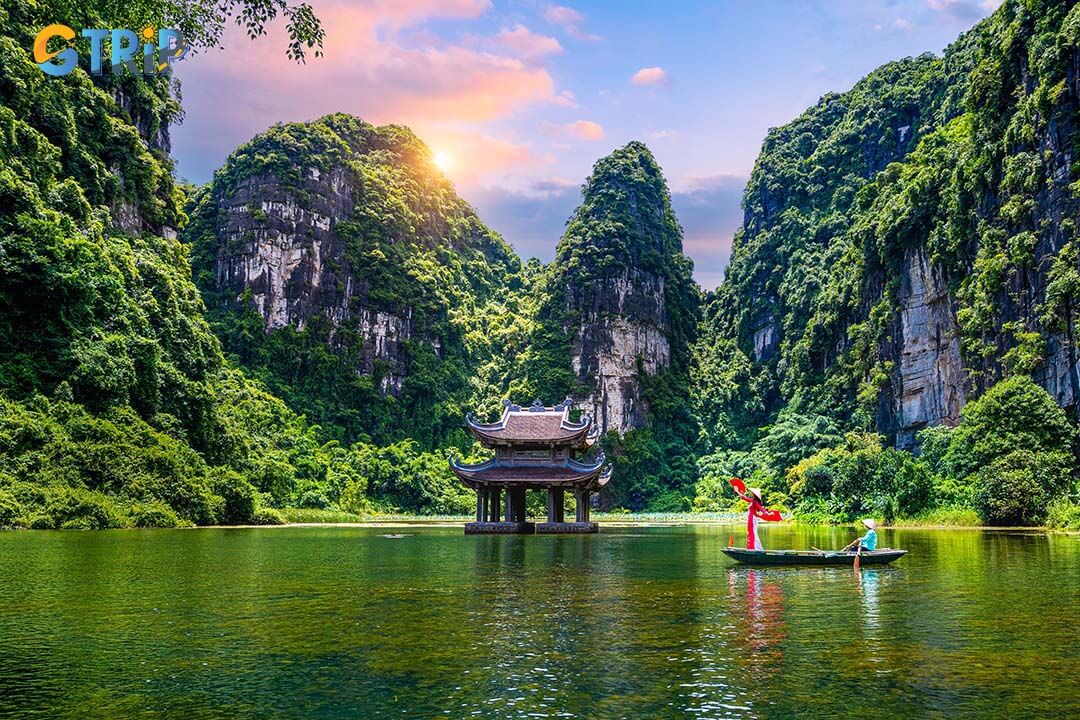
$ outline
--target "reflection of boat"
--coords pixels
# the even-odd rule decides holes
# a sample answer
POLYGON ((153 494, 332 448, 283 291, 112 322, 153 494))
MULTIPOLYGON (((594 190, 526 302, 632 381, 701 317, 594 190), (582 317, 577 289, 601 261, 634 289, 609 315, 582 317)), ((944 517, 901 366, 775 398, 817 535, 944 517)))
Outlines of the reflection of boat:
MULTIPOLYGON (((854 564, 856 552, 799 550, 750 550, 732 547, 726 547, 721 550, 729 557, 741 563, 752 565, 797 565, 820 566, 849 566, 854 564)), ((872 552, 861 552, 860 557, 860 564, 864 566, 871 565, 885 565, 905 555, 907 550, 883 548, 872 552)))

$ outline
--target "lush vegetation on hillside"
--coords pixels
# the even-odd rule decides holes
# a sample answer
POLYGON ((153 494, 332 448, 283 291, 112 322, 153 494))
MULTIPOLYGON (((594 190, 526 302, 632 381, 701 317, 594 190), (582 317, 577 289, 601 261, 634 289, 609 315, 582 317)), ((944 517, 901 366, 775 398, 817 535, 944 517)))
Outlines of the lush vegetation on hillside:
MULTIPOLYGON (((399 126, 375 127, 355 117, 337 114, 310 123, 275 126, 238 149, 190 203, 191 220, 182 237, 191 243, 195 273, 209 308, 209 319, 227 354, 330 436, 346 443, 362 440, 385 444, 411 438, 427 449, 469 445, 462 421, 465 411, 497 405, 502 387, 483 382, 491 377, 480 370, 501 361, 510 349, 492 345, 488 332, 500 328, 508 311, 514 317, 523 298, 513 297, 529 276, 504 241, 484 226, 431 161, 431 151, 409 130, 399 126), (333 232, 343 245, 340 254, 329 259, 340 287, 356 288, 343 317, 331 320, 332 307, 315 308, 301 330, 292 324, 265 332, 265 321, 248 297, 238 297, 217 282, 216 267, 220 256, 236 251, 222 237, 230 200, 245 182, 273 177, 279 192, 306 208, 313 200, 304 180, 313 169, 328 175, 341 170, 355 202, 346 219, 334 223, 333 232), (365 335, 357 330, 360 316, 375 313, 406 319, 411 333, 393 367, 383 361, 365 369, 365 335), (391 373, 404 377, 401 387, 386 391, 391 373)), ((259 222, 253 217, 251 239, 259 222)))
MULTIPOLYGON (((202 46, 217 41, 223 20, 193 4, 142 1, 120 5, 4 3, 0 13, 0 527, 72 528, 280 522, 282 507, 361 514, 379 511, 467 514, 474 499, 450 474, 445 458, 478 453, 460 422, 467 410, 494 416, 502 399, 583 397, 597 379, 575 371, 569 357, 583 319, 600 328, 629 311, 614 307, 616 286, 663 288, 655 302, 635 298, 635 318, 665 333, 671 364, 655 375, 640 365, 635 380, 648 411, 643 427, 603 440, 616 471, 611 500, 632 509, 721 511, 738 506, 726 482, 736 474, 765 489, 770 502, 811 520, 976 518, 986 523, 1079 526, 1075 418, 1041 387, 1056 381, 1080 396, 1076 346, 1080 262, 1075 235, 1080 203, 1077 63, 1080 7, 1067 0, 1011 0, 938 57, 928 55, 887 64, 841 95, 830 94, 792 123, 769 133, 746 191, 746 224, 736 239, 727 282, 701 305, 662 172, 645 146, 634 142, 597 162, 551 266, 520 262, 433 167, 428 149, 405 127, 375 127, 345 114, 272 128, 236 151, 210 184, 188 193, 174 183, 167 128, 180 117, 177 88, 166 78, 44 76, 26 54, 37 27, 60 20, 77 27, 173 20, 202 46), (411 336, 402 344, 399 387, 388 390, 389 365, 367 363, 362 335, 316 311, 304 325, 267 330, 248 293, 227 293, 216 280, 223 203, 251 178, 270 177, 302 203, 310 169, 344 172, 356 202, 334 231, 343 244, 339 270, 364 288, 346 314, 364 309, 409 318, 411 336), (917 253, 940 275, 955 310, 968 401, 957 426, 921 429, 916 454, 895 448, 900 365, 898 299, 904 269, 917 253)), ((306 4, 227 2, 255 34, 277 13, 292 22, 291 57, 319 48, 323 32, 306 4)))
POLYGON ((652 374, 639 364, 635 378, 648 413, 643 427, 621 434, 610 431, 604 443, 619 480, 611 486, 617 503, 634 510, 677 511, 687 509, 696 476, 694 461, 697 430, 690 404, 690 351, 696 337, 701 293, 692 278, 693 263, 682 253, 682 232, 671 206, 670 194, 659 166, 645 144, 634 141, 596 162, 584 187, 582 200, 557 247, 556 258, 536 285, 537 315, 524 372, 531 392, 542 397, 587 397, 599 381, 585 370, 576 374, 570 363, 575 349, 586 355, 605 350, 610 325, 622 317, 664 333, 671 351, 668 367, 652 374), (649 292, 654 286, 663 292, 655 299, 649 292))
POLYGON ((850 522, 869 515, 889 521, 946 521, 977 515, 984 524, 1003 525, 1051 524, 1076 527, 1075 511, 1069 499, 1077 494, 1076 427, 1052 398, 1025 375, 1003 380, 965 407, 957 427, 935 426, 919 433, 920 455, 892 448, 881 434, 853 429, 841 437, 831 419, 785 415, 761 433, 761 439, 748 451, 722 451, 702 458, 695 509, 713 512, 739 508, 726 482, 730 476, 741 476, 765 490, 769 502, 805 520, 820 522, 850 522))
POLYGON ((280 521, 271 508, 294 505, 372 508, 372 501, 423 511, 462 510, 461 492, 452 486, 443 455, 426 454, 409 441, 387 448, 341 446, 228 362, 204 316, 203 301, 191 278, 187 246, 167 236, 185 220, 166 148, 167 126, 180 112, 168 79, 108 75, 93 79, 80 69, 63 78, 49 78, 30 62, 27 52, 37 28, 60 19, 78 27, 125 23, 130 15, 111 15, 79 3, 65 4, 65 16, 29 3, 0 8, 0 333, 0 526, 101 527, 280 521))
MULTIPOLYGON (((701 462, 705 479, 717 468, 749 467, 790 506, 810 516, 849 519, 864 511, 891 516, 919 514, 939 502, 977 509, 984 522, 1038 522, 1073 483, 1074 439, 1062 412, 1058 431, 1036 445, 1009 429, 975 420, 998 398, 1007 399, 1018 422, 1041 428, 1055 401, 1029 379, 1050 377, 1046 358, 1053 348, 1075 365, 1076 254, 1074 248, 1077 167, 1067 160, 1076 147, 1077 86, 1070 70, 1079 54, 1080 10, 1070 1, 1012 0, 947 49, 943 57, 924 56, 884 65, 843 95, 829 95, 795 121, 768 134, 745 196, 746 222, 735 243, 727 281, 709 301, 695 368, 695 393, 704 436, 713 452, 701 462), (942 278, 953 301, 968 397, 970 402, 956 431, 928 429, 919 436, 922 458, 904 456, 888 448, 899 429, 900 376, 898 295, 906 267, 921 255, 942 278), (794 418, 804 420, 798 462, 769 456, 771 437, 794 418), (977 433, 988 439, 959 446, 977 433), (996 443, 993 453, 971 449, 996 443), (932 449, 949 447, 942 461, 932 449)), ((702 480, 699 506, 714 504, 708 481, 702 480)))

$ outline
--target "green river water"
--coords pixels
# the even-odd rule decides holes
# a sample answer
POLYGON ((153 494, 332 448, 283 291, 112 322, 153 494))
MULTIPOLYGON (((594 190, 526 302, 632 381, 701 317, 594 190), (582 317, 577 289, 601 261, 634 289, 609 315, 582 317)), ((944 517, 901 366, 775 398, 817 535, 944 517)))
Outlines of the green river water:
MULTIPOLYGON (((746 569, 720 553, 737 526, 605 527, 598 536, 465 537, 460 527, 299 527, 292 528, 0 533, 0 718, 497 718, 1080 717, 1080 536, 981 530, 883 530, 880 544, 911 551, 888 569, 746 569)), ((853 529, 780 526, 763 530, 766 547, 837 547, 854 537, 853 529)))

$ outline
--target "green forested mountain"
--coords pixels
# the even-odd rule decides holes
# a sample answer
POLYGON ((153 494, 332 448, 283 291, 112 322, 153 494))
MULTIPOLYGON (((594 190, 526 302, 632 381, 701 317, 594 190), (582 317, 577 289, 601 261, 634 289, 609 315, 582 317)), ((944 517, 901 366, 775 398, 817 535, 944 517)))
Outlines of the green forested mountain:
POLYGON ((689 352, 696 328, 698 296, 662 173, 646 147, 635 142, 598 161, 550 268, 521 264, 500 238, 485 227, 432 164, 428 149, 404 127, 375 128, 351 116, 335 115, 310 123, 274 127, 237 150, 211 183, 194 196, 183 238, 191 243, 196 276, 208 304, 211 321, 229 356, 337 440, 381 444, 414 440, 427 451, 454 446, 467 452, 472 444, 461 423, 465 412, 498 413, 502 398, 557 400, 571 394, 609 431, 608 448, 626 469, 616 497, 606 499, 641 509, 667 491, 678 491, 676 506, 693 490, 693 461, 685 438, 694 436, 688 398, 689 352))
MULTIPOLYGON (((1078 269, 1074 241, 1077 214, 1077 114, 1080 109, 1080 12, 1071 1, 1010 1, 948 48, 942 57, 925 56, 885 65, 843 94, 827 96, 798 119, 769 133, 745 194, 745 225, 736 239, 727 281, 708 302, 697 369, 703 433, 721 453, 713 458, 719 467, 761 472, 780 493, 837 500, 852 489, 830 485, 848 473, 819 456, 827 470, 815 488, 802 484, 793 462, 817 449, 834 446, 844 431, 882 433, 872 443, 929 449, 920 470, 900 455, 879 479, 934 469, 936 452, 957 439, 936 426, 966 425, 980 410, 968 401, 998 387, 1018 409, 1031 408, 1033 429, 1051 412, 1033 397, 1042 394, 1075 415, 1077 392, 1073 307, 1078 269)), ((956 486, 926 488, 935 497, 898 499, 897 488, 880 487, 869 493, 912 512, 935 500, 992 491, 997 479, 976 477, 977 468, 951 449, 952 465, 935 467, 956 486)), ((1071 434, 1045 446, 1070 458, 1055 474, 1043 472, 1045 459, 1012 455, 1006 465, 1017 495, 1023 482, 1051 495, 1061 492, 1073 467, 1071 434)), ((1039 442, 1030 446, 1003 444, 986 462, 1018 450, 1036 451, 1039 442)), ((847 438, 847 454, 868 452, 866 442, 847 438)))
POLYGON ((689 387, 690 350, 696 336, 700 292, 692 277, 692 263, 682 252, 682 232, 670 203, 670 195, 661 170, 644 144, 633 142, 597 162, 584 187, 582 200, 557 248, 556 257, 538 285, 537 311, 526 374, 542 397, 577 397, 607 435, 607 446, 620 480, 613 487, 610 500, 634 509, 684 509, 686 495, 692 495, 694 420, 690 412, 689 387))
POLYGON ((501 238, 485 227, 432 163, 429 149, 405 127, 376 127, 348 115, 334 115, 308 124, 278 125, 239 148, 191 202, 191 221, 181 235, 191 243, 195 275, 209 306, 211 322, 228 355, 265 382, 267 387, 338 440, 386 443, 412 438, 428 449, 467 442, 461 417, 476 406, 488 408, 501 397, 499 364, 505 360, 505 350, 493 351, 491 333, 517 312, 515 293, 524 281, 520 262, 501 238))

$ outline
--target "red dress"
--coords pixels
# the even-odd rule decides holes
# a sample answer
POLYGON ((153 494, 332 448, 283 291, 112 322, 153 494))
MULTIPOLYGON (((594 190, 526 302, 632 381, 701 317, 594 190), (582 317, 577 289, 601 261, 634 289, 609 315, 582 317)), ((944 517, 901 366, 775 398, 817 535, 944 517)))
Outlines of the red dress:
POLYGON ((746 485, 741 479, 732 477, 729 482, 740 498, 749 503, 749 508, 747 520, 747 549, 751 550, 762 549, 760 541, 757 535, 757 520, 761 519, 766 521, 775 522, 783 520, 780 512, 776 510, 766 509, 756 495, 747 491, 746 485))
POLYGON ((747 520, 747 549, 751 550, 762 549, 760 541, 757 534, 757 521, 759 518, 766 521, 775 522, 782 520, 780 513, 775 510, 766 509, 761 502, 754 494, 740 495, 749 505, 747 520))

